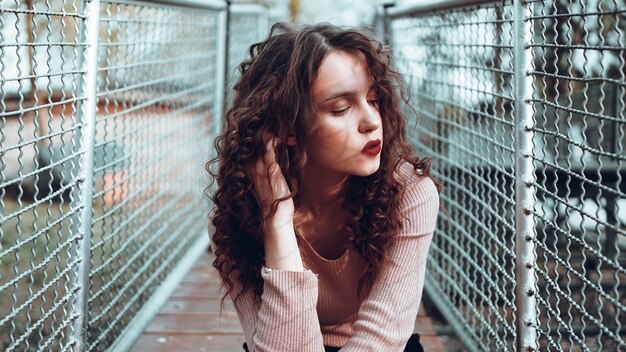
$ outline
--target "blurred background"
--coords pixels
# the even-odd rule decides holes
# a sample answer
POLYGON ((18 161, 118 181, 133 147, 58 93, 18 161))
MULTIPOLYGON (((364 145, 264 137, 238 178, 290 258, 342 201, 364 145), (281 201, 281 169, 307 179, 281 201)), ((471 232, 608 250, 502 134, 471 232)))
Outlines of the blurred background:
POLYGON ((258 4, 264 4, 269 7, 272 12, 276 14, 276 18, 283 18, 295 23, 303 24, 310 23, 316 23, 325 21, 340 25, 370 25, 373 23, 375 10, 374 4, 382 3, 380 0, 343 0, 339 1, 325 0, 259 0, 258 4))

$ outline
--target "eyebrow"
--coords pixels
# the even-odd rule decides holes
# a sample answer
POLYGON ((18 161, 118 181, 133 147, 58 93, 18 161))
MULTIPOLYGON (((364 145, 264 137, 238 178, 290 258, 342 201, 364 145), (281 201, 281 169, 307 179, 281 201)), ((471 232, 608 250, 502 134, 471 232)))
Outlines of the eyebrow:
POLYGON ((352 96, 356 95, 358 93, 355 91, 340 91, 335 93, 334 93, 323 100, 321 103, 324 103, 328 101, 343 97, 352 96))
MULTIPOLYGON (((320 104, 322 104, 328 101, 343 97, 352 96, 356 95, 359 93, 357 91, 351 90, 346 90, 344 91, 339 91, 332 94, 320 102, 320 104)), ((373 84, 368 88, 368 93, 374 89, 374 85, 373 84)))

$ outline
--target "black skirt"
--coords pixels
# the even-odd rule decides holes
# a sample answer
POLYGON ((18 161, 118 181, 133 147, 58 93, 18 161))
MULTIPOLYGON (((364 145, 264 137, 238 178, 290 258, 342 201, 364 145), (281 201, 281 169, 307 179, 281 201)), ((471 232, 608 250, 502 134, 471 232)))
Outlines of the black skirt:
MULTIPOLYGON (((404 350, 404 352, 424 352, 423 346, 421 344, 419 338, 419 333, 418 335, 417 333, 412 335, 408 341, 406 346, 404 350)), ((338 352, 340 349, 340 347, 336 347, 324 346, 326 352, 338 352)), ((244 351, 249 352, 248 348, 246 343, 243 344, 244 351)))

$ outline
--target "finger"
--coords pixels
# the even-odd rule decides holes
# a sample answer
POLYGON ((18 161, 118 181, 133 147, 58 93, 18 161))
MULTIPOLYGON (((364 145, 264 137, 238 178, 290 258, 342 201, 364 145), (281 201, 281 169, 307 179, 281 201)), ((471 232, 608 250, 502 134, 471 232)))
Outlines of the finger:
POLYGON ((252 181, 258 193, 261 198, 268 198, 278 193, 275 186, 278 182, 278 177, 282 176, 279 165, 275 162, 267 161, 268 158, 261 158, 256 161, 251 175, 252 181))
POLYGON ((267 165, 270 165, 276 162, 276 156, 275 152, 276 142, 276 138, 272 138, 266 142, 265 154, 263 159, 267 165))
POLYGON ((254 164, 252 172, 252 180, 255 191, 260 201, 266 206, 274 199, 284 196, 289 193, 288 187, 286 187, 285 180, 279 165, 276 160, 276 155, 275 148, 280 142, 279 138, 267 134, 263 136, 270 136, 270 139, 265 140, 265 152, 262 158, 259 158, 254 164))

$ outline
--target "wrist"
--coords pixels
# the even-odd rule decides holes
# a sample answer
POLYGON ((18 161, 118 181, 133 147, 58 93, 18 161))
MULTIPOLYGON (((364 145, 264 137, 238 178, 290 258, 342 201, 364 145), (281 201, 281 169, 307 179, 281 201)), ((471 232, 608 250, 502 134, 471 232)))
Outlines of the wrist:
POLYGON ((269 224, 265 227, 264 239, 265 265, 270 268, 278 270, 297 271, 303 271, 303 265, 299 250, 294 227, 291 221, 277 221, 275 223, 269 224))
POLYGON ((267 229, 278 229, 283 228, 286 226, 293 226, 293 211, 279 204, 279 205, 275 213, 267 218, 264 223, 264 227, 267 229))
POLYGON ((264 224, 264 231, 267 237, 269 235, 278 235, 282 233, 288 233, 295 232, 293 222, 293 217, 285 215, 286 216, 274 216, 267 220, 264 224))

